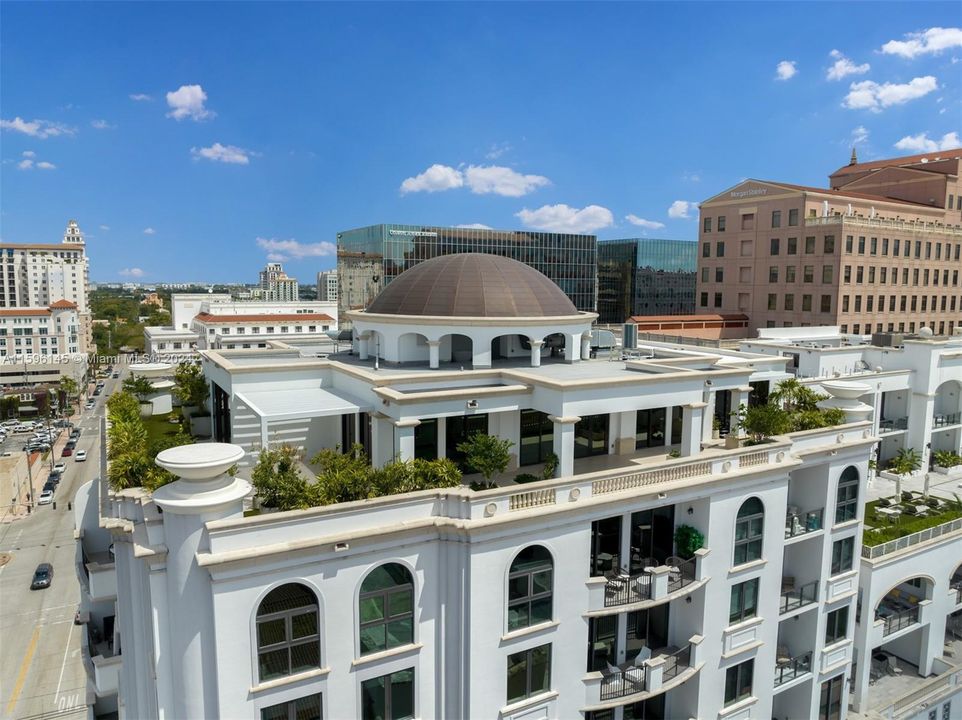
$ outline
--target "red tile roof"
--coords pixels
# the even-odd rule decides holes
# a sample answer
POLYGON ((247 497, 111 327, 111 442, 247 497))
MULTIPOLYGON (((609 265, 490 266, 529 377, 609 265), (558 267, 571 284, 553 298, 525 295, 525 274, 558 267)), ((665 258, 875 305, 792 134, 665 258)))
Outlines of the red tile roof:
POLYGON ((962 148, 945 150, 901 157, 865 162, 842 166, 831 175, 845 175, 884 167, 905 165, 921 163, 922 160, 931 161, 938 159, 944 160, 962 158, 962 148))
POLYGON ((194 319, 206 323, 219 323, 228 324, 233 323, 311 321, 324 322, 333 322, 334 318, 322 313, 306 313, 272 314, 268 313, 243 315, 216 315, 204 312, 197 315, 194 319))
POLYGON ((49 306, 52 309, 76 309, 77 305, 69 301, 61 299, 53 303, 49 306))
POLYGON ((800 185, 774 181, 756 181, 805 192, 822 194, 840 197, 866 200, 878 202, 884 202, 922 207, 937 210, 941 209, 930 205, 916 202, 892 198, 880 195, 875 195, 866 193, 862 193, 800 185))
POLYGON ((50 310, 43 308, 4 308, 0 310, 0 317, 46 316, 50 315, 50 310))

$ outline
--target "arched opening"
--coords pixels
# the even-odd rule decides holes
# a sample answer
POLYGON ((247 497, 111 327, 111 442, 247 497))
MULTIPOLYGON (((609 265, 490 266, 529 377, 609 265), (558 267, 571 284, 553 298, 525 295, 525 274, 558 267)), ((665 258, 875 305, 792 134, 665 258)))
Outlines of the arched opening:
POLYGON ((371 570, 362 583, 359 595, 359 642, 361 655, 379 652, 414 643, 414 587, 413 578, 409 570, 399 563, 388 563, 371 570))
POLYGON ((422 333, 411 332, 402 334, 398 339, 398 346, 397 355, 399 363, 425 363, 429 361, 429 351, 428 338, 422 333))
POLYGON ((883 620, 883 637, 887 636, 918 623, 919 619, 920 602, 932 597, 933 585, 930 579, 922 576, 917 576, 900 582, 881 597, 876 606, 874 617, 876 621, 883 620))
POLYGON ((856 518, 858 509, 858 495, 860 479, 858 469, 854 466, 847 466, 839 478, 836 497, 835 524, 846 522, 856 518))
POLYGON ((313 591, 301 583, 290 583, 278 587, 268 593, 258 607, 256 621, 256 638, 259 682, 263 682, 320 667, 319 609, 317 599, 313 591))
POLYGON ((565 334, 559 333, 554 333, 544 337, 544 343, 542 347, 543 356, 553 358, 564 359, 566 346, 569 339, 565 334))
POLYGON ((492 362, 496 360, 508 360, 513 359, 530 360, 531 354, 531 345, 530 338, 521 334, 510 334, 494 337, 491 342, 491 356, 492 362))
POLYGON ((534 545, 525 548, 516 556, 510 567, 508 582, 508 599, 507 628, 509 632, 550 621, 552 617, 553 573, 553 561, 550 553, 544 546, 534 545))
MULTIPOLYGON (((962 442, 962 383, 955 380, 949 380, 939 385, 936 392, 933 414, 933 429, 931 437, 931 451, 936 452, 941 451, 958 453, 962 442)), ((934 457, 930 457, 932 464, 934 464, 934 457)))
POLYGON ((450 334, 442 336, 440 340, 439 354, 440 362, 451 362, 467 366, 473 364, 474 346, 472 338, 463 334, 450 334))
POLYGON ((734 539, 733 565, 736 566, 761 559, 763 546, 764 520, 764 505, 758 497, 751 497, 743 502, 737 514, 734 539))

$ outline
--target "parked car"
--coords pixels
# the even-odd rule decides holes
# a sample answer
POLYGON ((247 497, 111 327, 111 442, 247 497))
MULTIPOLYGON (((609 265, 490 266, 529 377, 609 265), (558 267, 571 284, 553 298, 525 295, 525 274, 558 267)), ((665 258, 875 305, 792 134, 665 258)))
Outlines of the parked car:
POLYGON ((13 419, 9 419, 4 421, 0 422, 0 427, 12 427, 20 424, 19 420, 13 419))
POLYGON ((63 473, 66 469, 66 463, 62 462, 57 462, 54 466, 54 471, 57 472, 63 473))
POLYGON ((53 501, 53 491, 49 490, 44 490, 40 495, 38 501, 38 505, 42 505, 51 504, 53 501))
POLYGON ((95 407, 96 403, 94 400, 89 400, 85 405, 85 409, 90 410, 91 410, 95 407))
POLYGON ((113 379, 117 379, 120 377, 120 373, 119 372, 115 372, 111 374, 113 379))
POLYGON ((46 563, 40 563, 36 569, 31 584, 31 589, 42 589, 47 588, 52 584, 53 570, 52 564, 46 563))
POLYGON ((68 445, 63 450, 61 454, 61 457, 65 457, 72 456, 74 451, 74 449, 68 445))
POLYGON ((87 458, 87 454, 85 450, 78 450, 75 456, 75 462, 84 462, 87 458))
POLYGON ((43 488, 43 492, 49 491, 51 494, 55 492, 57 483, 53 481, 48 479, 48 481, 44 484, 43 488))

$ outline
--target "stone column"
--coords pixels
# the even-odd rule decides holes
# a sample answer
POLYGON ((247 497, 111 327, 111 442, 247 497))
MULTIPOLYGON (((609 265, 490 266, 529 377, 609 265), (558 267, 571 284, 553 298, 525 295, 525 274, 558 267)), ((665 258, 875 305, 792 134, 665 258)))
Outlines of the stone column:
POLYGON ((590 359, 591 341, 591 332, 583 332, 581 338, 581 359, 586 360, 590 359))
POLYGON ((381 413, 372 413, 371 418, 371 463, 373 467, 379 468, 393 460, 395 456, 393 419, 381 413))
POLYGON ((369 356, 369 343, 370 335, 367 331, 358 335, 359 349, 359 360, 367 360, 369 356))
MULTIPOLYGON (((619 455, 629 455, 634 453, 636 441, 637 411, 634 410, 617 413, 618 421, 617 423, 618 429, 615 446, 615 453, 619 455)), ((616 416, 613 412, 612 417, 616 416)))
POLYGON ((427 342, 429 349, 429 367, 436 370, 439 366, 439 360, 440 340, 428 340, 427 342))
POLYGON ((548 418, 555 424, 553 438, 553 452, 558 458, 558 466, 555 473, 555 477, 567 477, 573 475, 574 447, 574 437, 575 425, 581 418, 577 416, 557 416, 549 415, 548 418))
POLYGON ((530 340, 531 348, 531 367, 540 367, 541 363, 541 348, 543 344, 543 340, 530 340))
POLYGON ((401 461, 413 460, 415 456, 415 428, 420 424, 420 420, 416 419, 409 419, 407 420, 394 421, 396 444, 396 454, 401 461))
POLYGON ((713 423, 715 404, 715 394, 713 390, 709 389, 704 393, 706 408, 703 415, 702 430, 702 440, 706 442, 711 441, 713 437, 713 423))
POLYGON ((683 406, 683 417, 682 440, 680 451, 681 456, 686 457, 697 455, 701 449, 703 418, 707 404, 703 402, 695 402, 683 406))
POLYGON ((573 334, 567 333, 564 335, 565 339, 565 363, 572 363, 577 362, 580 358, 580 334, 573 334))

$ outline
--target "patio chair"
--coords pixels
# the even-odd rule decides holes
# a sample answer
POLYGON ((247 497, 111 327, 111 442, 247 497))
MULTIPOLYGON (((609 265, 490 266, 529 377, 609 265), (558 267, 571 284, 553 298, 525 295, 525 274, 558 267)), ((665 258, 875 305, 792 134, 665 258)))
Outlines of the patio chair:
POLYGON ((792 575, 787 577, 783 577, 782 580, 781 592, 783 593, 793 591, 795 588, 795 579, 792 575))
POLYGON ((643 645, 639 650, 635 657, 630 663, 636 667, 640 667, 642 663, 652 658, 652 651, 647 645, 643 645))
POLYGON ((776 665, 781 666, 791 664, 791 655, 787 646, 783 645, 778 645, 776 653, 776 665))

